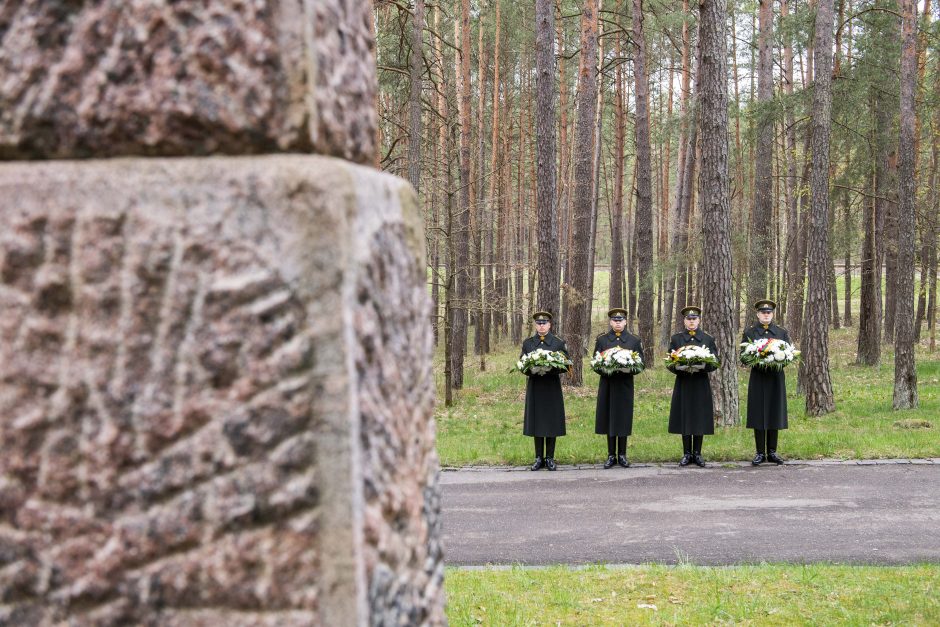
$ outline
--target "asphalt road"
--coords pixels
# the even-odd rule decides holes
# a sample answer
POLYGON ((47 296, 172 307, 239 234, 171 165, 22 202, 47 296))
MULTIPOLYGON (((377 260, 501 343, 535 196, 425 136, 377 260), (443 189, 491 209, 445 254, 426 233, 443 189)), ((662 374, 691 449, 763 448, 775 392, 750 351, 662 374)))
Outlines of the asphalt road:
POLYGON ((442 472, 445 561, 450 565, 518 564, 533 565, 606 563, 610 564, 681 563, 716 565, 767 561, 895 564, 940 560, 940 459, 934 463, 825 465, 801 464, 753 468, 748 466, 689 468, 651 466, 611 470, 562 468, 558 472, 513 470, 459 470, 442 472))

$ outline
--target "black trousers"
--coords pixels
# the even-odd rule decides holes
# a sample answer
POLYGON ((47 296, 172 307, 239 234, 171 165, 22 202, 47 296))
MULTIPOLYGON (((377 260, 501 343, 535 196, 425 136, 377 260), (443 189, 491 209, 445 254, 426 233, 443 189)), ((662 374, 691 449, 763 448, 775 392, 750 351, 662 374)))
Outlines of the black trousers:
POLYGON ((535 437, 535 453, 537 457, 541 457, 545 459, 550 458, 554 458, 556 439, 555 437, 535 437))
POLYGON ((607 436, 608 452, 609 456, 618 454, 618 448, 620 455, 626 455, 627 445, 627 436, 607 436))
POLYGON ((683 447, 683 453, 701 453, 703 440, 704 435, 682 435, 683 447))
POLYGON ((755 429, 754 433, 756 449, 757 452, 766 454, 769 452, 775 452, 777 449, 779 431, 775 429, 771 430, 761 430, 755 429))

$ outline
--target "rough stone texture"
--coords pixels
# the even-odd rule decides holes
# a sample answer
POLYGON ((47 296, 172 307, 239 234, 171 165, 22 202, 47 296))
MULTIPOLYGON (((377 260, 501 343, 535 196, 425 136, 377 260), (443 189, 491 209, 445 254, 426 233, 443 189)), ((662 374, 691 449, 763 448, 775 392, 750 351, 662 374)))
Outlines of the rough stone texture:
POLYGON ((370 34, 368 3, 345 0, 154 0, 13 0, 0 0, 0 159, 73 158, 140 155, 160 156, 289 152, 316 152, 367 164, 373 161, 376 128, 374 42, 370 34))
POLYGON ((408 624, 443 621, 442 566, 427 308, 420 221, 413 194, 402 180, 325 157, 274 156, 255 158, 162 159, 0 164, 0 419, 0 624, 334 625, 370 622, 408 624))

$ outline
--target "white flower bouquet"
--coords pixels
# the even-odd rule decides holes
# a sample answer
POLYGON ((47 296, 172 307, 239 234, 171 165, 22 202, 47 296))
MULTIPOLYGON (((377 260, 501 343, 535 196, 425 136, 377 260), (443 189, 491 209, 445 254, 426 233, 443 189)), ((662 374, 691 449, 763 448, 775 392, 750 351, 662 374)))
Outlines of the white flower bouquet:
POLYGON ((671 366, 680 371, 691 372, 698 372, 703 370, 708 366, 713 366, 717 368, 721 363, 718 359, 707 347, 701 346, 685 346, 669 352, 664 359, 666 367, 671 366))
POLYGON ((741 350, 740 358, 743 365, 747 367, 756 367, 771 370, 781 370, 787 366, 800 360, 801 352, 791 344, 782 340, 770 338, 760 338, 755 340, 740 344, 741 350))
POLYGON ((601 352, 596 352, 590 363, 593 370, 601 375, 608 376, 618 373, 633 374, 637 374, 643 370, 644 366, 641 355, 638 352, 616 346, 601 352))
POLYGON ((515 369, 524 374, 537 375, 544 375, 556 371, 564 371, 573 363, 562 351, 551 351, 540 348, 525 354, 517 361, 515 369))

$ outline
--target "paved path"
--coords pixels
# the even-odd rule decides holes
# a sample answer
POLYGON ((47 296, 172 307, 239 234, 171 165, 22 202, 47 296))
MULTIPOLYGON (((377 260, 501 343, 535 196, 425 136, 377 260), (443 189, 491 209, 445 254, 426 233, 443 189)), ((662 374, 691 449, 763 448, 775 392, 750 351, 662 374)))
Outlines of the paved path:
POLYGON ((713 565, 760 561, 869 563, 894 564, 940 560, 940 459, 880 462, 814 462, 755 468, 742 464, 712 465, 706 468, 649 465, 609 469, 564 467, 554 473, 507 469, 463 469, 442 472, 445 556, 448 565, 592 563, 691 563, 713 565))

